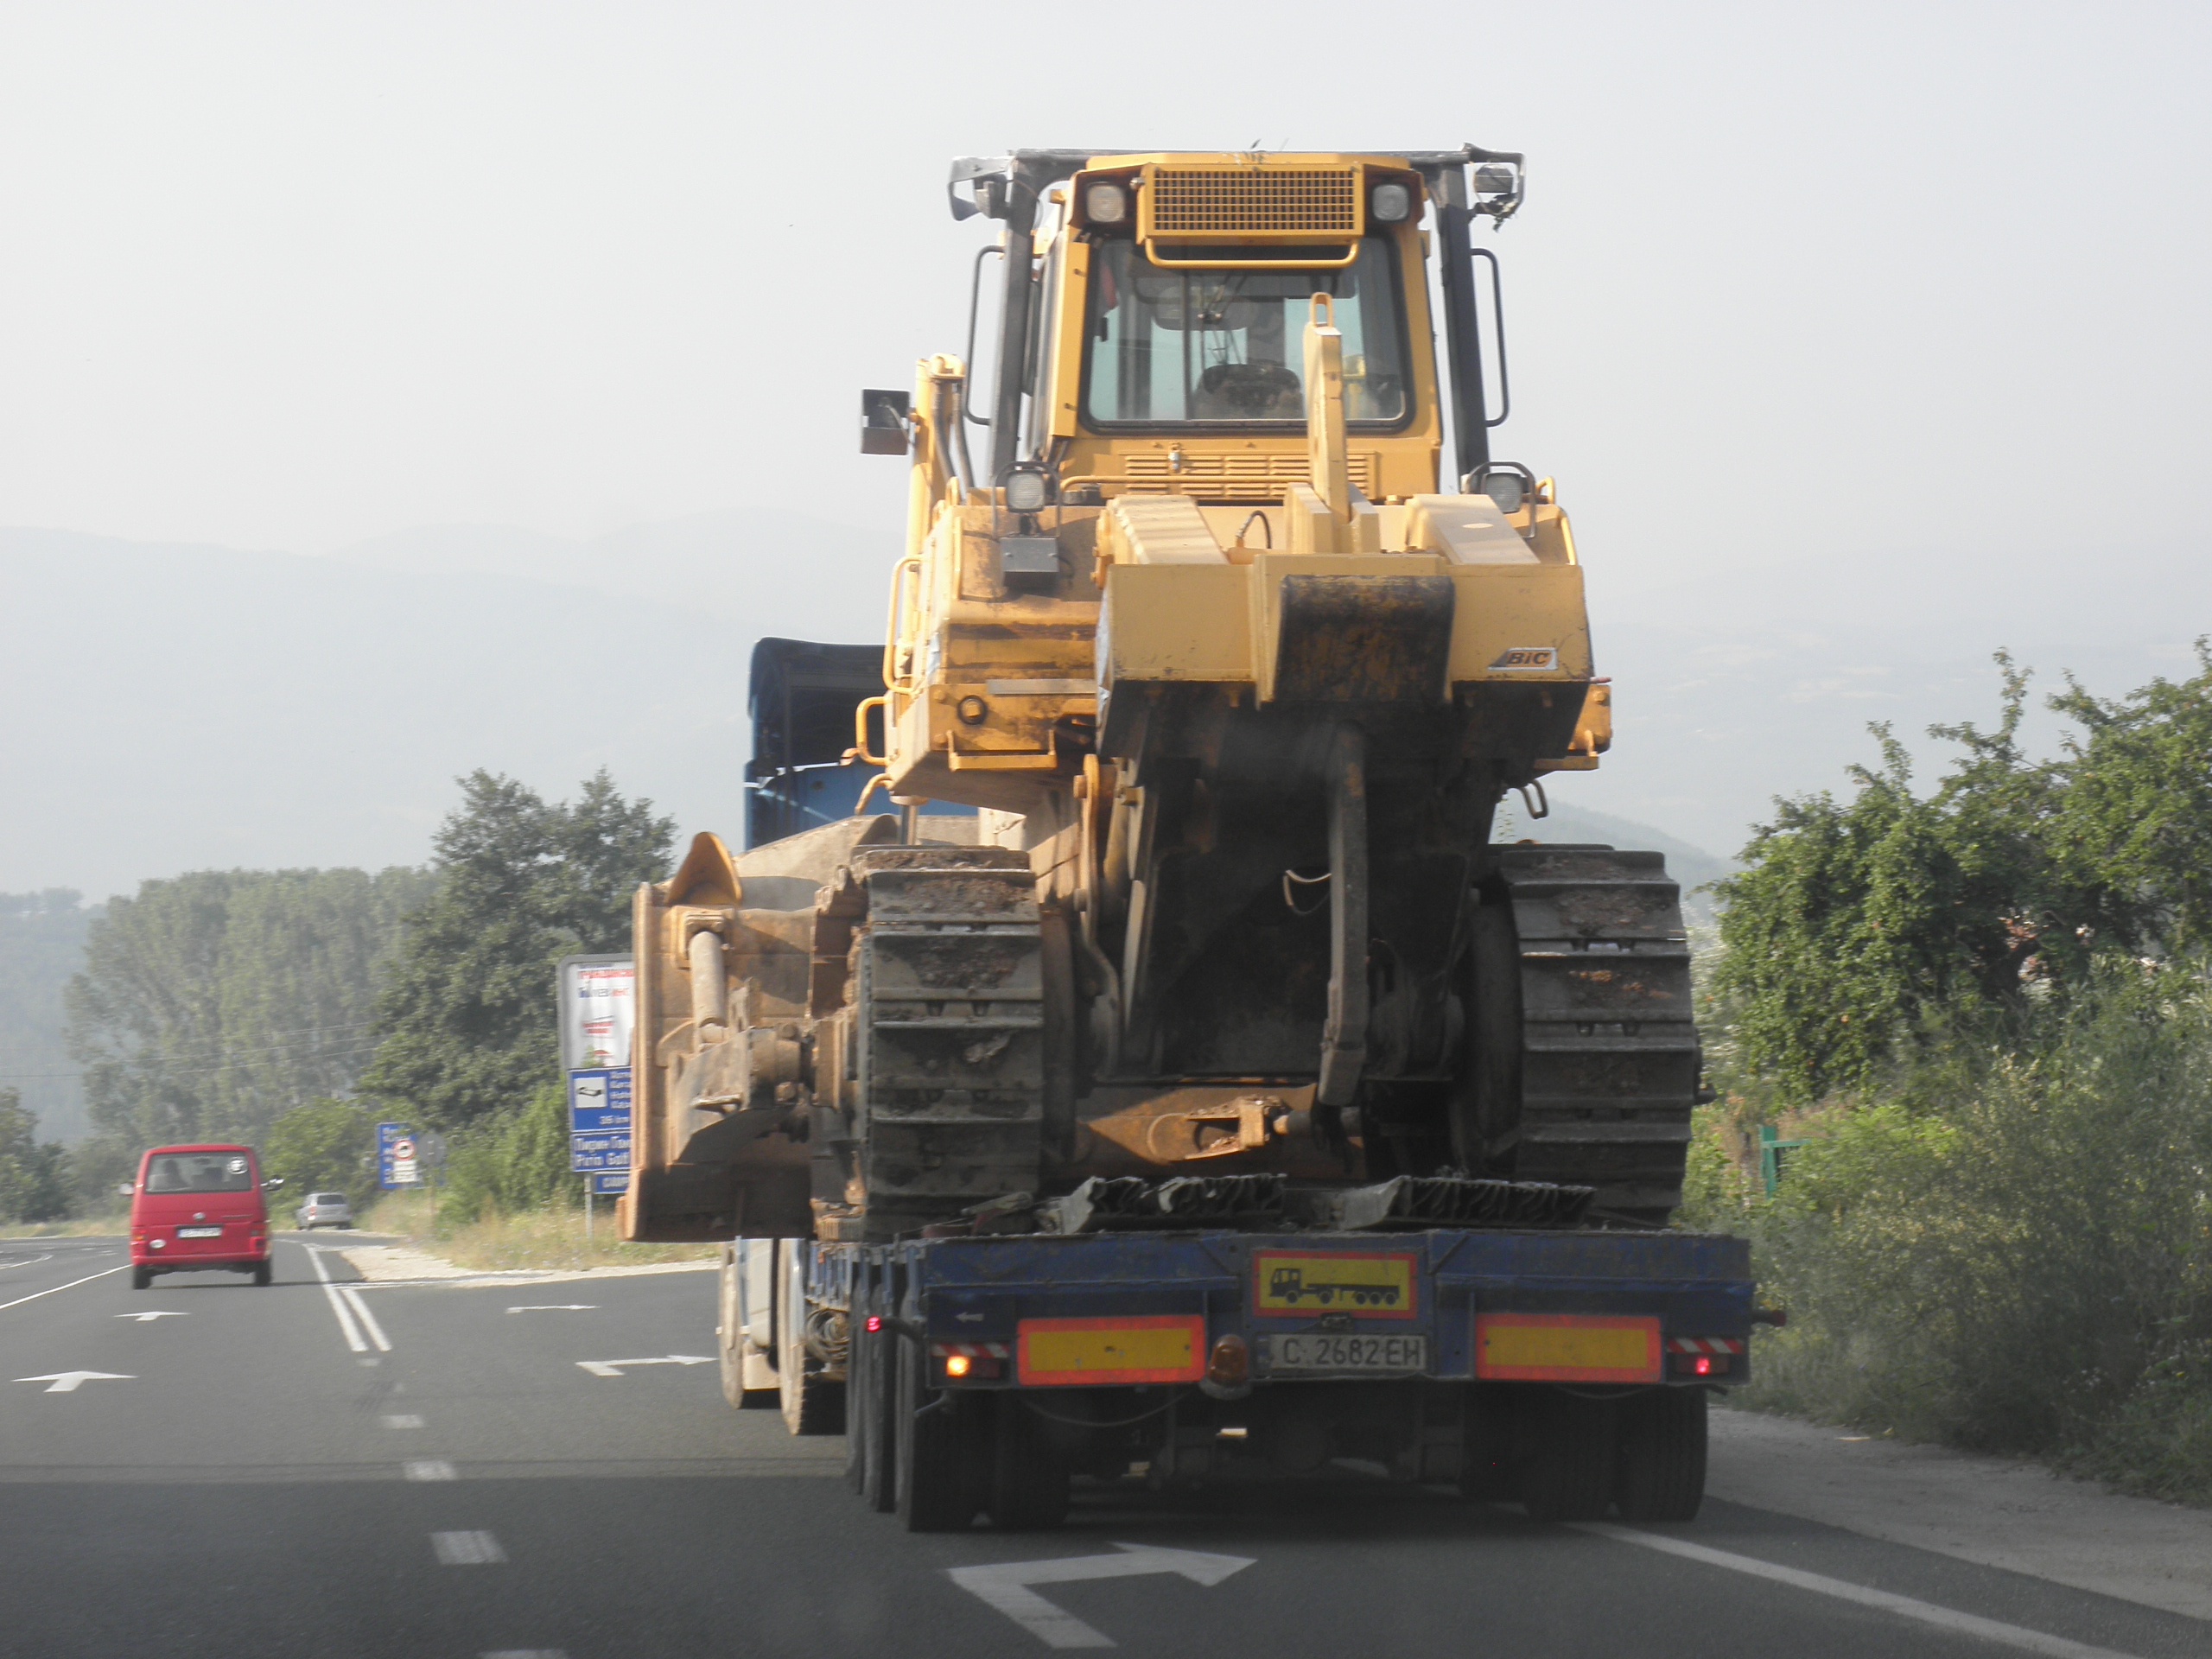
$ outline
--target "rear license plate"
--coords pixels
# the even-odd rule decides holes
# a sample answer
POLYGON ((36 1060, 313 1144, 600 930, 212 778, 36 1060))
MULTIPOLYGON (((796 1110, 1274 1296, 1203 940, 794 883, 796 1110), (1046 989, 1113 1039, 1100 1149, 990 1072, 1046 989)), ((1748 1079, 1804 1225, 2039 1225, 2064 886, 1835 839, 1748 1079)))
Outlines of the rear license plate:
POLYGON ((175 1236, 180 1238, 211 1238, 221 1236, 223 1230, 220 1226, 198 1226, 194 1227, 180 1227, 175 1236))
POLYGON ((1268 1371, 1275 1376, 1289 1372, 1326 1373, 1426 1373, 1428 1364, 1427 1338, 1423 1335, 1306 1334, 1276 1335, 1269 1338, 1268 1371))

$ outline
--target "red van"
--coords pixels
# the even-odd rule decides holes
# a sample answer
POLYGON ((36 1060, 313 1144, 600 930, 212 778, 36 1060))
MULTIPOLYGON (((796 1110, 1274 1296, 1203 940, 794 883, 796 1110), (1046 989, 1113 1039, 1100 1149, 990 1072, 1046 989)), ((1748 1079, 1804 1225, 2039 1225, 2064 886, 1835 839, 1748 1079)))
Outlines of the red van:
POLYGON ((256 1155, 251 1147, 224 1143, 160 1147, 145 1152, 135 1187, 130 1215, 130 1253, 133 1288, 146 1289, 159 1272, 221 1269, 251 1273, 257 1287, 271 1283, 268 1214, 256 1155))

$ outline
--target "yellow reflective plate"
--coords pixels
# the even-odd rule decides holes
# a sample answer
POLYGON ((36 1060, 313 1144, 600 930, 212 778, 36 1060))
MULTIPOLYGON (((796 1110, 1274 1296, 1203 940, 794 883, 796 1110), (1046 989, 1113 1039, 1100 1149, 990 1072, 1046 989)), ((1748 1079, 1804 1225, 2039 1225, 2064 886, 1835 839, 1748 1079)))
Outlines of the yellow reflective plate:
POLYGON ((1598 1316, 1490 1313, 1478 1314, 1476 1322, 1476 1376, 1486 1379, 1627 1383, 1662 1381, 1661 1322, 1655 1316, 1598 1316))
POLYGON ((1021 1319, 1018 1325, 1017 1376, 1023 1385, 1126 1384, 1196 1381, 1204 1373, 1205 1329, 1200 1315, 1021 1319))
POLYGON ((1254 1252, 1254 1311, 1262 1316, 1342 1312, 1361 1319, 1414 1319, 1417 1313, 1416 1257, 1409 1253, 1373 1251, 1334 1253, 1262 1250, 1254 1252))

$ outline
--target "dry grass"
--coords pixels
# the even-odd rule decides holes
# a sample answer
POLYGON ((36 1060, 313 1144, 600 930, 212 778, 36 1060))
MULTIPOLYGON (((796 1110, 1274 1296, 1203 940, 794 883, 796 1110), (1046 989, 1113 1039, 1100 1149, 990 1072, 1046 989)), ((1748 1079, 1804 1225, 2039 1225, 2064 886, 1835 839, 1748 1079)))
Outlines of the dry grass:
POLYGON ((486 1271, 521 1268, 563 1269, 715 1260, 720 1249, 715 1244, 644 1244, 622 1243, 616 1236, 612 1203, 598 1205, 591 1243, 587 1245, 582 1210, 550 1209, 511 1215, 489 1214, 479 1220, 454 1224, 442 1216, 433 1222, 429 1193, 396 1192, 376 1199, 359 1214, 358 1229, 398 1236, 461 1268, 486 1271))
POLYGON ((12 1224, 0 1227, 0 1239, 18 1239, 122 1236, 128 1232, 129 1215, 127 1209, 119 1208, 109 1212, 56 1222, 12 1224))

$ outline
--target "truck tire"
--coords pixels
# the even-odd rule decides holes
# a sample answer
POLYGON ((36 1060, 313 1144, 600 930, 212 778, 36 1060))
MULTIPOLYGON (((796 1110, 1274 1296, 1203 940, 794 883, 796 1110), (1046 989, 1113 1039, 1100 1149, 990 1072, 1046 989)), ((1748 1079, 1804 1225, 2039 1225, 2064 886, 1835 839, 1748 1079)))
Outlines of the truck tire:
POLYGON ((1007 1390, 991 1396, 991 1474, 987 1507, 994 1527, 1002 1530, 1040 1530, 1057 1527, 1065 1519, 1070 1502, 1071 1472, 1068 1461, 1050 1434, 1051 1425, 1029 1408, 1019 1390, 1007 1390))
POLYGON ((1541 1522, 1594 1521, 1604 1517, 1613 1500, 1616 1467, 1615 1402, 1552 1391, 1533 1400, 1528 1419, 1529 1455, 1522 1467, 1522 1499, 1529 1518, 1541 1522))
POLYGON ((718 1306, 717 1344, 721 1386, 727 1403, 739 1409, 764 1409, 780 1405, 779 1391, 773 1388, 747 1388, 748 1369, 766 1369, 758 1365, 758 1357, 746 1338, 740 1302, 734 1249, 725 1244, 718 1282, 718 1306), (748 1367, 748 1356, 755 1358, 755 1367, 748 1367))
POLYGON ((778 1306, 776 1321, 777 1366, 781 1409, 787 1429, 796 1436, 840 1434, 844 1427, 844 1385, 814 1369, 804 1339, 808 1322, 801 1243, 779 1246, 778 1306))
POLYGON ((868 1332, 864 1311, 857 1315, 846 1391, 847 1433, 849 1440, 849 1482, 869 1509, 877 1513, 890 1513, 895 1505, 895 1377, 897 1338, 887 1330, 868 1332))
POLYGON ((897 1344, 897 1374, 895 1510, 905 1529, 917 1533, 966 1530, 980 1506, 975 1477, 977 1438, 971 1427, 970 1402, 949 1393, 933 1395, 924 1384, 925 1359, 918 1343, 900 1339, 897 1344))
POLYGON ((1689 1522, 1700 1508, 1707 1471, 1707 1404, 1705 1389, 1669 1388, 1651 1390, 1620 1402, 1617 1499, 1623 1519, 1642 1522, 1689 1522))

